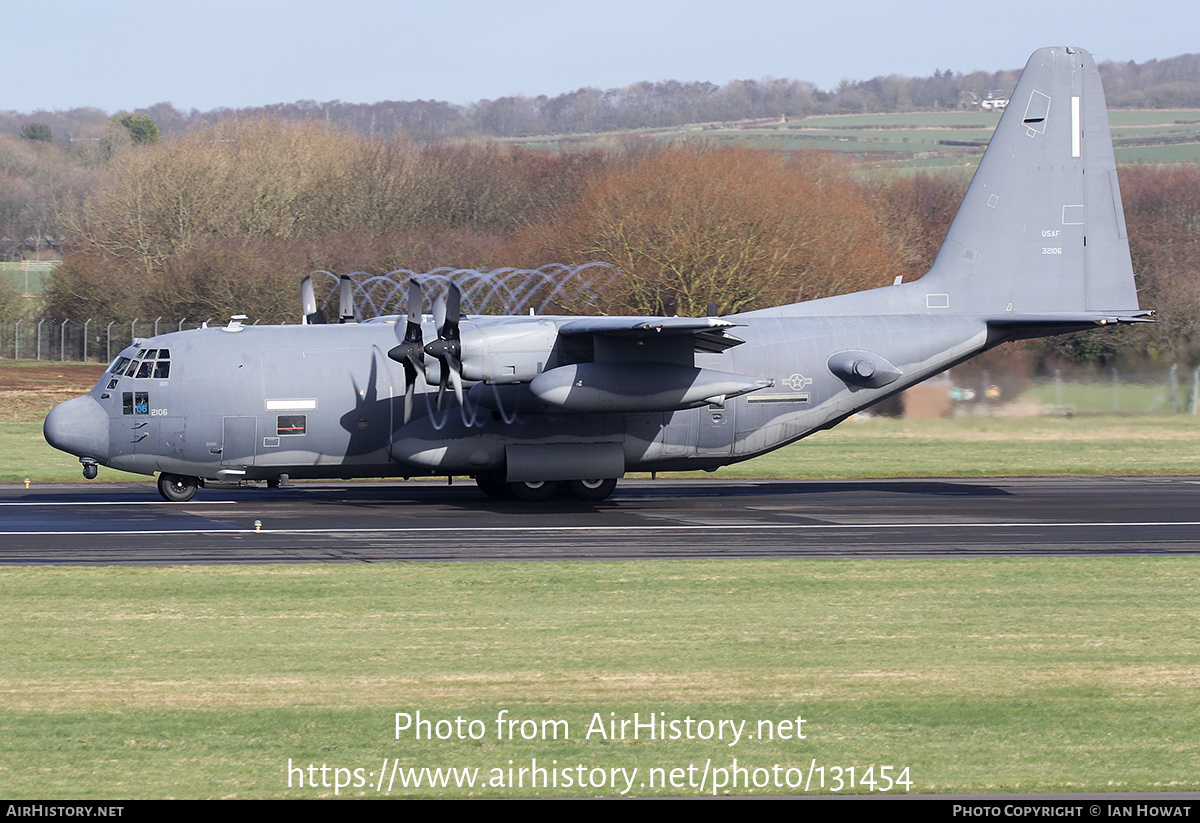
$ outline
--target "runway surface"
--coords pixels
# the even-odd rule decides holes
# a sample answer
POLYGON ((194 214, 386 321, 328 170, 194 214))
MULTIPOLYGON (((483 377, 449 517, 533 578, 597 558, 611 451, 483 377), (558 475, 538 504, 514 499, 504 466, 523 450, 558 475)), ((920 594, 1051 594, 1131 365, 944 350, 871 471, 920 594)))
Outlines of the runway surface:
POLYGON ((305 483, 278 490, 251 488, 203 488, 191 503, 165 503, 151 484, 73 484, 26 489, 17 485, 0 486, 0 564, 122 564, 328 562, 840 556, 930 556, 1200 554, 1200 478, 1023 478, 824 481, 663 480, 622 482, 611 499, 594 505, 563 499, 536 504, 488 500, 470 483, 305 483))

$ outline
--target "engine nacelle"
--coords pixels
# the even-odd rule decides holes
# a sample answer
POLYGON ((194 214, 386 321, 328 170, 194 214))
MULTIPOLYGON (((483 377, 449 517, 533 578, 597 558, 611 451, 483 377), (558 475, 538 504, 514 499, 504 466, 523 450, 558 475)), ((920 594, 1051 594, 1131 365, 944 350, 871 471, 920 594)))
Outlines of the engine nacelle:
POLYGON ((521 317, 512 322, 506 320, 463 323, 460 328, 462 375, 468 381, 498 384, 527 383, 540 374, 549 360, 558 336, 557 325, 552 321, 521 317))

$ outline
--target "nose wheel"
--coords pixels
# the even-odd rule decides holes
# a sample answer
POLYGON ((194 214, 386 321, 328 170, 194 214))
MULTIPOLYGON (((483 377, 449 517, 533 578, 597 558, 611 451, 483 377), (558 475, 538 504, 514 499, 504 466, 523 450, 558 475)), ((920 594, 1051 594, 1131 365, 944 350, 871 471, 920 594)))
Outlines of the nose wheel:
POLYGON ((167 502, 186 502, 193 498, 199 485, 199 478, 163 473, 159 475, 157 483, 159 493, 167 502))

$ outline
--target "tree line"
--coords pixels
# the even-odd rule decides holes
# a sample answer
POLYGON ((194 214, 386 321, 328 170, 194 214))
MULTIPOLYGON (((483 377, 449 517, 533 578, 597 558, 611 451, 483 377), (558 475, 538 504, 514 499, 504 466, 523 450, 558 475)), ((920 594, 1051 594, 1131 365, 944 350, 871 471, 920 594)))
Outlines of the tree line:
MULTIPOLYGON (((608 261, 626 273, 600 300, 605 311, 700 314, 711 300, 727 312, 812 298, 917 277, 930 266, 964 190, 967 177, 957 173, 876 179, 866 177, 847 158, 810 153, 783 155, 695 143, 664 144, 630 138, 603 149, 527 150, 484 140, 416 139, 403 130, 382 136, 309 116, 227 116, 175 122, 169 104, 145 113, 108 117, 64 143, 57 122, 0 137, 0 257, 55 256, 66 260, 51 282, 45 310, 56 317, 219 316, 249 311, 268 321, 295 320, 297 279, 310 270, 386 272, 400 267, 420 271, 445 266, 485 269, 608 261)), ((1120 169, 1142 305, 1159 309, 1163 323, 1114 335, 1074 337, 1040 348, 1038 355, 1102 364, 1118 356, 1200 363, 1200 284, 1195 275, 1200 257, 1200 172, 1195 167, 1136 167, 1120 169)), ((843 101, 855 93, 924 105, 963 85, 963 76, 940 71, 923 83, 906 85, 883 78, 838 89, 843 101)), ((1195 60, 1176 58, 1147 64, 1108 64, 1111 101, 1150 76, 1179 91, 1193 81, 1195 60)), ((720 89, 669 89, 670 84, 645 84, 623 91, 647 117, 665 117, 690 93, 696 111, 720 89)), ((737 92, 773 107, 791 81, 739 85, 737 92)), ((0 283, 0 317, 27 316, 29 309, 10 288, 0 283)), ((1006 78, 991 75, 979 79, 980 89, 1006 78)))
MULTIPOLYGON (((608 313, 703 314, 710 300, 727 313, 825 296, 919 277, 931 265, 966 188, 962 173, 867 178, 844 156, 802 152, 788 155, 695 143, 632 142, 609 150, 537 151, 485 142, 376 140, 312 121, 228 120, 160 143, 124 146, 102 167, 89 170, 90 186, 76 193, 65 180, 58 215, 65 229, 64 259, 46 295, 48 316, 106 319, 164 316, 217 317, 249 312, 267 322, 296 321, 298 278, 313 269, 381 273, 400 268, 422 271, 442 266, 482 269, 607 261, 626 273, 599 300, 608 313)), ((1117 357, 1200 364, 1200 279, 1200 168, 1135 166, 1119 170, 1142 306, 1158 309, 1163 322, 1114 335, 1073 337, 1038 350, 1038 356, 1103 364, 1117 357)))
MULTIPOLYGON (((823 90, 804 80, 771 78, 736 80, 723 84, 684 81, 638 82, 623 88, 602 89, 587 87, 553 96, 513 95, 461 105, 431 100, 362 103, 308 100, 239 109, 181 110, 165 102, 135 111, 134 115, 149 118, 164 135, 174 135, 231 118, 266 117, 288 120, 321 120, 363 136, 389 138, 402 134, 421 143, 451 137, 498 137, 590 133, 679 126, 688 124, 854 112, 866 113, 967 107, 994 91, 1009 93, 1021 70, 958 72, 940 69, 927 77, 880 76, 867 80, 842 82, 835 89, 823 90)), ((1200 108, 1200 53, 1141 63, 1104 61, 1098 64, 1110 106, 1121 108, 1200 108)), ((0 134, 17 135, 32 122, 52 134, 55 141, 75 145, 102 141, 111 117, 97 108, 78 108, 66 111, 0 112, 0 134)))
POLYGON ((876 185, 859 182, 848 160, 814 153, 789 156, 699 144, 633 144, 612 151, 535 151, 485 142, 420 143, 369 139, 314 122, 295 123, 254 119, 226 121, 159 144, 129 147, 100 170, 91 191, 62 215, 70 243, 47 294, 47 312, 59 317, 220 316, 249 310, 268 322, 295 319, 297 277, 313 269, 382 273, 399 268, 426 270, 441 266, 484 269, 609 261, 627 274, 602 300, 608 312, 700 313, 711 299, 728 312, 886 283, 915 264, 919 243, 888 223, 888 202, 876 185))

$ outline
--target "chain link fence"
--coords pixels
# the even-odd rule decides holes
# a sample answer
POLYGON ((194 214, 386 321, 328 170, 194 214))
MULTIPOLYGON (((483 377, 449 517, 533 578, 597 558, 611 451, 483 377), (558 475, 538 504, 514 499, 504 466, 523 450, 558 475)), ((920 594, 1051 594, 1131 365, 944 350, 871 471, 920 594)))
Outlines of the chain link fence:
POLYGON ((207 323, 211 324, 212 318, 158 318, 151 319, 117 320, 34 318, 0 323, 0 358, 25 360, 109 363, 123 349, 139 338, 147 338, 171 332, 198 328, 207 323))

